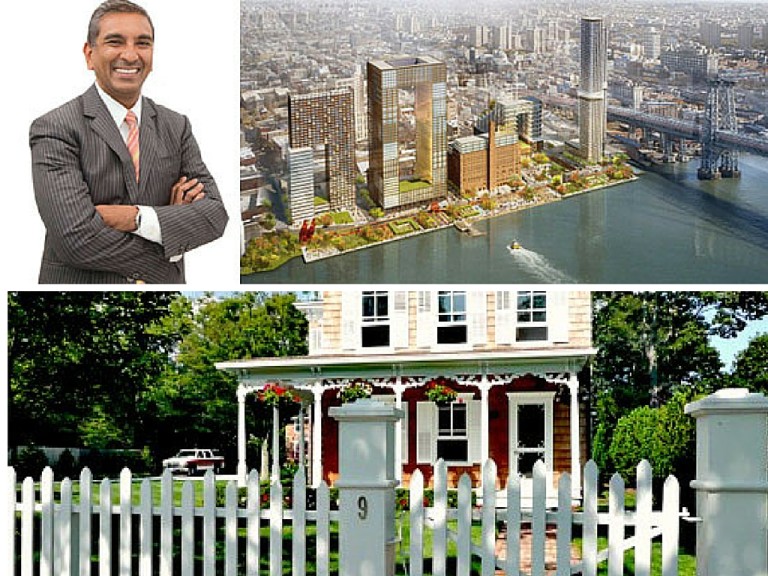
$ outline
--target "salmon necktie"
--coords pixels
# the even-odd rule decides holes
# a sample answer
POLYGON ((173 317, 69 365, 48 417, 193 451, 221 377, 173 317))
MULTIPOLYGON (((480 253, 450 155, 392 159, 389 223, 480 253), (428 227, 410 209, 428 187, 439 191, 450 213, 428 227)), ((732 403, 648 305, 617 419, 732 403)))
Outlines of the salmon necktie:
POLYGON ((129 129, 126 144, 134 165, 136 180, 138 183, 139 177, 139 132, 136 114, 130 110, 126 113, 125 122, 129 129))

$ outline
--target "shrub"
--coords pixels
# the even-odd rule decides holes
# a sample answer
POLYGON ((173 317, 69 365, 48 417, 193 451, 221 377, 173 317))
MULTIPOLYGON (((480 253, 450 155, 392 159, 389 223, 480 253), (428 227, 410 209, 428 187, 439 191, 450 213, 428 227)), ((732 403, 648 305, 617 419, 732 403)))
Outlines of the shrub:
MULTIPOLYGON (((281 479, 281 483, 283 491, 283 504, 285 508, 291 508, 293 504, 292 489, 292 478, 289 480, 281 479)), ((264 481, 260 483, 259 495, 260 493, 260 508, 264 509, 269 507, 270 487, 269 481, 264 481)), ((226 495, 227 485, 219 483, 216 484, 216 503, 217 507, 224 507, 226 504, 226 495)), ((306 510, 315 510, 317 497, 315 488, 306 487, 306 510)), ((329 492, 330 510, 337 510, 338 506, 339 494, 338 489, 331 488, 329 492)), ((247 487, 237 489, 237 499, 239 507, 245 507, 247 503, 248 492, 247 487)))
POLYGON ((44 468, 49 465, 49 461, 43 450, 36 446, 29 446, 24 448, 16 454, 15 458, 11 458, 11 463, 14 467, 16 471, 17 479, 22 479, 30 476, 34 478, 40 478, 44 468))
POLYGON ((65 449, 60 456, 54 467, 54 473, 57 478, 64 478, 66 477, 73 478, 78 474, 76 461, 72 453, 69 449, 65 449))
POLYGON ((93 450, 82 456, 79 463, 80 468, 88 467, 96 479, 104 476, 115 477, 119 475, 124 468, 128 468, 133 475, 140 474, 145 474, 152 471, 148 466, 143 453, 138 450, 93 450))
MULTIPOLYGON (((403 488, 396 489, 395 499, 396 509, 399 511, 406 511, 410 509, 410 493, 409 489, 403 488)), ((458 490, 448 490, 447 495, 447 504, 449 508, 458 508, 458 490)), ((434 505, 434 489, 425 488, 423 494, 423 505, 429 507, 434 505)), ((476 507, 477 495, 473 490, 471 493, 471 506, 476 507)))
POLYGON ((659 445, 660 409, 644 406, 634 410, 624 417, 620 418, 615 429, 609 451, 609 455, 616 471, 629 483, 635 476, 636 466, 641 459, 648 459, 657 474, 656 463, 658 459, 659 445))
POLYGON ((609 451, 609 455, 616 470, 628 481, 632 481, 635 477, 636 466, 641 459, 648 459, 654 471, 654 477, 663 478, 671 474, 684 478, 691 477, 695 464, 695 453, 694 440, 695 422, 684 414, 684 405, 692 399, 692 391, 680 390, 674 394, 668 403, 658 408, 640 407, 619 419, 614 432, 609 451))

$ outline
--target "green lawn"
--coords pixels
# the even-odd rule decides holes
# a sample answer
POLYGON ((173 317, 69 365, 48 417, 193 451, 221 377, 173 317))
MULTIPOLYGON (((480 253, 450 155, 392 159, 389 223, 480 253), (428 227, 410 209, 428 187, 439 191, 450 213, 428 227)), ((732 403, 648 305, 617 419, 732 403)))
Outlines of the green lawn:
POLYGON ((339 225, 344 224, 348 224, 353 223, 353 219, 349 212, 346 211, 342 212, 332 212, 331 216, 335 224, 339 225))
MULTIPOLYGON (((678 559, 678 576, 696 576, 696 563, 695 556, 688 554, 680 547, 678 559)), ((661 543, 655 539, 652 546, 651 557, 651 572, 652 576, 661 576, 661 543)), ((624 556, 624 575, 635 575, 634 549, 626 552, 624 556)), ((598 551, 607 548, 608 542, 607 537, 598 537, 598 551)), ((607 576, 607 561, 602 563, 598 567, 598 576, 607 576)), ((582 544, 581 538, 574 538, 574 544, 580 548, 582 544)))
POLYGON ((420 189, 427 188, 431 186, 430 182, 423 180, 403 180, 399 182, 399 189, 400 193, 405 193, 420 189))

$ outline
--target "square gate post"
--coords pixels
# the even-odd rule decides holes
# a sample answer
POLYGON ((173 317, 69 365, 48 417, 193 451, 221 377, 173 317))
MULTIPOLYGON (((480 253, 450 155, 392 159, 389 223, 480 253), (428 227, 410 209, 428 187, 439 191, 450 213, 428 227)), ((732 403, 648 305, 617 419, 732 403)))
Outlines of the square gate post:
POLYGON ((340 576, 393 576, 395 563, 395 488, 398 484, 395 472, 395 424, 403 415, 403 411, 371 399, 359 399, 354 402, 330 409, 330 415, 339 421, 339 478, 334 485, 339 489, 340 505, 339 545, 340 549, 340 576))
POLYGON ((690 484, 697 492, 697 515, 702 519, 697 528, 697 576, 768 576, 768 398, 761 394, 749 393, 747 389, 725 389, 684 407, 686 412, 696 419, 696 479, 690 484))

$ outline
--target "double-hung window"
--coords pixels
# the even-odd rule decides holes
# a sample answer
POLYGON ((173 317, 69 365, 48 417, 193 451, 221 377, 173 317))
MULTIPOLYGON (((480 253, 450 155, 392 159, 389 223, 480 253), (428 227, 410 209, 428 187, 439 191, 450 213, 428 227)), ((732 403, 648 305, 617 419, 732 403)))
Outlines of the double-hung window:
POLYGON ((453 402, 447 405, 438 407, 437 457, 442 458, 447 462, 467 462, 469 458, 468 405, 464 403, 453 402))
POLYGON ((548 337, 547 316, 547 294, 543 291, 519 291, 517 294, 517 320, 516 341, 547 341, 548 337))
POLYGON ((438 311, 437 344, 464 344, 468 342, 467 314, 467 297, 466 292, 448 291, 440 291, 438 294, 438 311))
POLYGON ((386 347, 390 346, 390 326, 389 303, 389 293, 386 291, 364 291, 362 294, 362 315, 361 342, 363 348, 378 347, 386 347))

